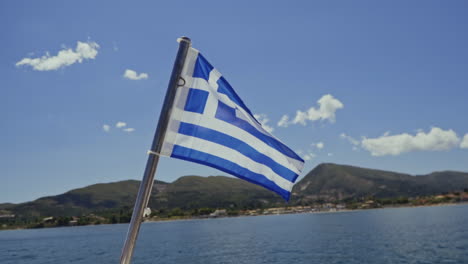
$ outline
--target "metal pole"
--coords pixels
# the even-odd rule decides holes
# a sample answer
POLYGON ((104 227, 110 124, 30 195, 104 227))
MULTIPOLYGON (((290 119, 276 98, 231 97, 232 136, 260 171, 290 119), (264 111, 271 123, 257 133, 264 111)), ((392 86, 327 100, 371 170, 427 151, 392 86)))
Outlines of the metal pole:
POLYGON ((153 153, 160 153, 163 142, 163 137, 166 132, 178 84, 187 53, 188 50, 191 45, 191 40, 186 37, 181 37, 179 40, 179 48, 169 83, 160 115, 159 120, 151 148, 151 152, 149 155, 146 166, 143 179, 140 185, 132 216, 124 246, 122 252, 120 262, 122 264, 129 264, 131 260, 136 241, 142 220, 144 211, 148 204, 154 180, 154 176, 157 166, 159 160, 159 156, 153 153))

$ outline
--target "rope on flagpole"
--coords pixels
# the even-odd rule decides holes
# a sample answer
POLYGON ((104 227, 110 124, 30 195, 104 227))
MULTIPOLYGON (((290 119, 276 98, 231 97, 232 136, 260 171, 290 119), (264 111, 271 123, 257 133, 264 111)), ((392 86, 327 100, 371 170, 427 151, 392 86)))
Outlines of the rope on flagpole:
POLYGON ((147 153, 148 155, 152 155, 150 154, 160 156, 160 153, 155 152, 151 150, 148 150, 147 153))

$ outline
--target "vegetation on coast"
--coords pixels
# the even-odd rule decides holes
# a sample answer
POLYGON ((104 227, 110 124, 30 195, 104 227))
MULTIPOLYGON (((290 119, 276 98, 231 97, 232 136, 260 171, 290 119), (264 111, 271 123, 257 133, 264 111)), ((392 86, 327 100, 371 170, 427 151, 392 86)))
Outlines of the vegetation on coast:
MULTIPOLYGON (((417 176, 386 171, 375 170, 335 164, 320 164, 295 185, 290 203, 286 203, 277 195, 263 188, 235 178, 219 176, 202 177, 196 176, 184 176, 171 183, 156 181, 149 205, 153 212, 145 219, 157 221, 166 220, 265 214, 310 212, 375 208, 401 206, 419 206, 468 201, 468 173, 446 171, 417 176)), ((18 204, 0 204, 0 229, 29 228, 99 224, 126 223, 130 221, 133 206, 140 181, 129 180, 118 182, 92 185, 55 196, 42 197, 34 201, 18 204)))

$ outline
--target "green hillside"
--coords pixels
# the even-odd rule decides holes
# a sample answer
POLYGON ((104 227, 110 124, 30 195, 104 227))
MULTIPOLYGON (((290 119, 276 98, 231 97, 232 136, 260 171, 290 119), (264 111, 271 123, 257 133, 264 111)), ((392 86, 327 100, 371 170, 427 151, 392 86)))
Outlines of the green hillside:
MULTIPOLYGON (((463 190, 468 188, 468 173, 447 171, 415 176, 400 173, 333 164, 320 164, 295 185, 289 205, 311 203, 319 201, 338 201, 372 196, 378 198, 412 197, 438 194, 451 191, 463 190)), ((201 177, 197 176, 184 176, 171 183, 156 181, 153 190, 149 206, 155 210, 172 210, 178 208, 185 211, 203 208, 223 208, 237 210, 281 206, 286 205, 280 196, 261 187, 236 178, 220 176, 201 177)), ((74 190, 55 196, 44 197, 31 202, 16 204, 0 204, 0 208, 4 214, 10 213, 23 217, 66 216, 78 216, 94 212, 111 213, 119 212, 123 207, 125 212, 129 212, 133 206, 139 187, 139 181, 133 180, 96 184, 74 190)))
MULTIPOLYGON (((138 190, 140 182, 135 180, 127 180, 118 182, 95 184, 83 188, 75 189, 60 195, 43 197, 31 202, 28 202, 9 207, 9 210, 18 215, 31 216, 67 216, 80 215, 96 211, 124 207, 132 207, 134 203, 138 190)), ((168 183, 157 181, 155 185, 165 185, 168 183)), ((158 188, 154 188, 156 194, 158 188)))
POLYGON ((165 190, 155 195, 151 201, 150 206, 154 208, 180 208, 185 210, 205 207, 214 208, 233 208, 237 209, 254 208, 269 206, 276 203, 280 203, 284 204, 281 197, 272 192, 261 187, 239 179, 235 178, 220 176, 201 177, 199 176, 184 176, 175 181, 167 186, 165 190))
MULTIPOLYGON (((170 209, 179 208, 183 210, 189 210, 199 208, 223 208, 244 209, 270 206, 275 203, 285 204, 283 200, 277 195, 263 188, 245 181, 235 178, 220 176, 201 177, 197 176, 184 176, 169 184, 158 180, 154 184, 149 206, 154 209, 170 209)), ((60 195, 43 197, 33 201, 20 204, 9 204, 5 209, 17 215, 28 217, 61 216, 74 216, 86 214, 133 207, 137 195, 140 182, 135 180, 128 180, 119 182, 95 184, 83 188, 75 189, 60 195)))
POLYGON ((372 196, 380 198, 407 197, 412 197, 436 194, 468 188, 468 173, 445 171, 447 172, 437 172, 426 175, 412 176, 407 174, 342 165, 332 164, 321 164, 310 172, 299 182, 295 186, 293 190, 293 196, 295 201, 304 202, 320 200, 328 201, 332 201, 372 196))

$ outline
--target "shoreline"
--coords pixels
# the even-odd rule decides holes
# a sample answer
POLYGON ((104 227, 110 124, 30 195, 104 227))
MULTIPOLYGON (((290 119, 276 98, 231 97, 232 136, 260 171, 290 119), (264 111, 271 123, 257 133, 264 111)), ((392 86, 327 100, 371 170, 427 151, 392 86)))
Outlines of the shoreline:
MULTIPOLYGON (((307 214, 331 214, 340 213, 359 212, 373 210, 397 209, 400 208, 409 208, 426 207, 447 206, 468 205, 468 202, 462 202, 458 203, 447 203, 428 205, 406 206, 389 206, 377 208, 359 209, 344 209, 332 211, 333 210, 327 211, 303 212, 282 213, 278 214, 268 214, 246 215, 229 216, 207 217, 192 217, 173 219, 169 218, 165 218, 156 220, 150 219, 145 220, 141 223, 164 223, 168 222, 189 221, 204 220, 225 219, 229 218, 252 217, 268 216, 279 215, 284 215, 307 214)), ((111 224, 100 224, 103 225, 113 225, 111 224)))
MULTIPOLYGON (((205 220, 231 218, 263 216, 297 214, 328 214, 339 213, 356 212, 372 210, 396 209, 401 208, 433 207, 443 206, 447 206, 468 205, 468 202, 459 202, 457 203, 442 203, 438 204, 418 205, 387 206, 374 208, 347 209, 324 210, 305 212, 290 212, 282 213, 260 214, 243 214, 232 216, 218 216, 212 217, 208 216, 204 217, 191 217, 169 218, 164 218, 156 219, 152 218, 144 220, 142 223, 159 223, 181 221, 205 220)), ((0 233, 2 231, 33 230, 54 228, 69 227, 98 226, 105 225, 126 224, 130 223, 104 223, 102 224, 76 225, 66 226, 53 226, 37 228, 30 228, 22 227, 7 229, 0 229, 0 233)))

